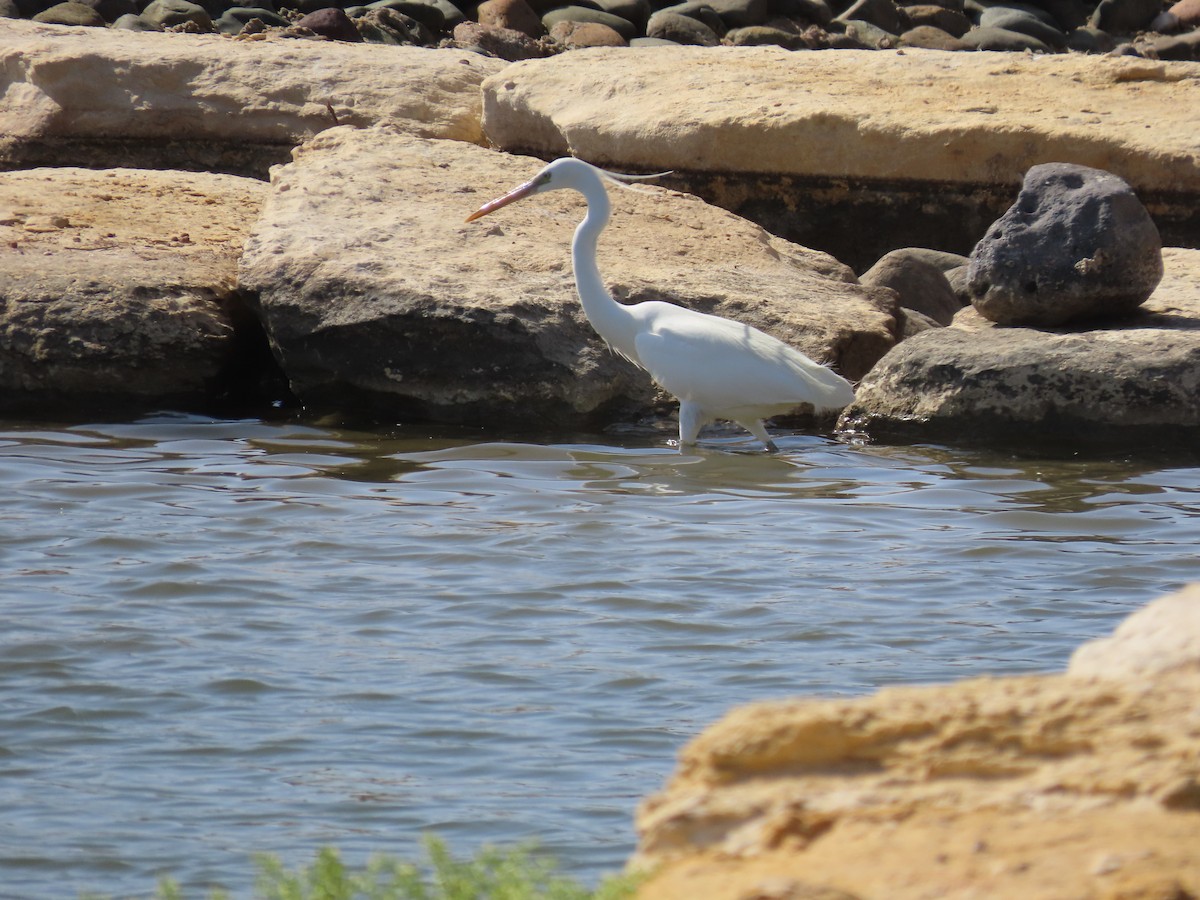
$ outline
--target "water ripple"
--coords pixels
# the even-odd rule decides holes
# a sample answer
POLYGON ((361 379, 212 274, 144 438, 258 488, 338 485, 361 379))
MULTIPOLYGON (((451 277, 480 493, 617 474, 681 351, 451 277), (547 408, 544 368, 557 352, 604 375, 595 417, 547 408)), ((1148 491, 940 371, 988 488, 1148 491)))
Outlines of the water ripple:
POLYGON ((35 899, 84 891, 143 896, 164 871, 198 889, 249 884, 250 852, 275 852, 298 864, 322 844, 335 843, 354 861, 377 849, 412 854, 421 831, 438 831, 458 849, 535 837, 583 877, 619 867, 631 849, 633 806, 668 775, 680 744, 736 703, 801 693, 854 694, 893 684, 1060 668, 1077 643, 1108 630, 1133 607, 1200 574, 1196 460, 1020 458, 936 447, 854 447, 806 435, 784 436, 777 456, 708 449, 682 454, 632 438, 609 442, 587 438, 548 445, 435 436, 406 428, 374 433, 308 425, 164 415, 136 422, 0 430, 0 588, 6 625, 0 640, 0 895, 35 899))

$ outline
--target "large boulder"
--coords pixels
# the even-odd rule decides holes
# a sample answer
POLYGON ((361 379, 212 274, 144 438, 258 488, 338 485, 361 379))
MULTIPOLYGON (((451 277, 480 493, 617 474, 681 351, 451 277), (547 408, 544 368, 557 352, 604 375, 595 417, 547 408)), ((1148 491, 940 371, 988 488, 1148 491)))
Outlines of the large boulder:
MULTIPOLYGON (((241 269, 242 284, 256 293, 259 312, 295 392, 309 404, 354 407, 386 415, 477 422, 520 422, 554 427, 642 414, 659 401, 648 376, 608 350, 589 326, 575 297, 570 255, 571 234, 585 211, 579 195, 565 191, 540 196, 468 225, 465 215, 539 171, 541 161, 501 154, 464 143, 422 140, 381 130, 339 128, 326 132, 298 150, 293 164, 273 170, 271 197, 247 246, 241 269)), ((615 295, 626 300, 661 298, 743 320, 780 337, 856 379, 893 343, 890 300, 858 285, 850 271, 824 254, 794 246, 693 197, 647 188, 613 191, 614 217, 600 244, 600 265, 615 295)))
POLYGON ((1161 279, 1163 271, 1160 234, 1143 205, 1125 181, 1110 173, 1078 165, 1051 163, 1033 167, 1026 175, 1016 202, 988 231, 971 253, 968 286, 974 306, 984 317, 999 324, 1060 326, 1069 322, 1124 314, 1145 302, 1161 279))
POLYGON ((252 388, 237 381, 258 332, 236 290, 236 270, 245 237, 267 194, 262 182, 231 176, 191 173, 59 168, 0 173, 0 240, 4 247, 4 265, 0 267, 0 409, 11 411, 90 410, 100 405, 203 404, 252 388))
MULTIPOLYGON (((685 746, 667 788, 643 802, 637 816, 639 843, 632 865, 653 873, 638 895, 645 898, 868 898, 995 897, 1049 900, 1064 898, 1187 898, 1200 896, 1200 856, 1195 851, 1200 815, 1200 728, 1195 709, 1200 689, 1197 618, 1186 602, 1173 604, 1160 626, 1189 634, 1191 654, 1174 654, 1175 667, 1131 680, 1117 664, 1111 677, 1056 675, 976 679, 950 685, 892 688, 858 699, 800 699, 756 703, 735 710, 685 746)), ((1195 586, 1188 596, 1192 608, 1200 601, 1195 586)))
POLYGON ((8 21, 0 32, 0 169, 44 165, 111 165, 212 170, 264 175, 269 165, 287 160, 292 146, 333 125, 386 123, 419 135, 481 142, 479 86, 484 77, 502 69, 503 62, 463 51, 357 45, 311 40, 234 41, 222 36, 143 33, 109 29, 78 31, 21 21, 8 21))
POLYGON ((880 438, 1001 441, 1009 442, 1060 437, 1081 440, 1155 438, 1161 430, 1200 430, 1200 251, 1169 248, 1162 253, 1167 274, 1147 302, 1127 318, 1086 330, 1050 330, 996 326, 971 309, 962 310, 951 327, 923 332, 895 347, 862 382, 854 403, 843 413, 842 426, 880 438))

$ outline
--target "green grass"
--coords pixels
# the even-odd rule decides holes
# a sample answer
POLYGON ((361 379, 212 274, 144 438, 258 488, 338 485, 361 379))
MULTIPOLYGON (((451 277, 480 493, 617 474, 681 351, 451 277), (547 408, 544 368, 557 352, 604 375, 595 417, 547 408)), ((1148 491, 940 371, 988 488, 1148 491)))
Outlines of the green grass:
MULTIPOLYGON (((507 849, 484 847, 472 859, 456 860, 441 839, 429 837, 424 840, 425 862, 420 865, 383 855, 374 857, 358 871, 344 864, 335 848, 321 849, 312 863, 289 872, 275 856, 261 855, 254 857, 259 870, 252 895, 263 900, 534 900, 619 900, 634 897, 637 879, 626 876, 608 878, 593 890, 557 872, 553 861, 536 854, 530 846, 507 849)), ((187 900, 184 893, 175 881, 165 879, 158 884, 157 900, 187 900)), ((219 891, 209 894, 210 900, 226 900, 230 895, 219 891)))

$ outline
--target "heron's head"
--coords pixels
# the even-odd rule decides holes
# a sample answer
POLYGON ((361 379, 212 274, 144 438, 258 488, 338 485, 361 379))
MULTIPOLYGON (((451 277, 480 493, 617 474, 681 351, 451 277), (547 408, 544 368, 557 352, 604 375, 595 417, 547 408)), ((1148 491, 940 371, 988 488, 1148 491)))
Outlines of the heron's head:
POLYGON ((533 178, 500 197, 485 204, 467 218, 467 222, 473 221, 498 209, 529 196, 551 190, 570 188, 578 188, 584 170, 590 170, 594 178, 597 171, 588 164, 576 159, 568 157, 556 160, 545 167, 533 178))
POLYGON ((595 193, 603 193, 603 185, 608 182, 624 186, 622 182, 635 181, 656 178, 669 173, 641 176, 622 175, 605 171, 575 158, 566 157, 555 160, 546 166, 533 178, 504 195, 485 204, 465 220, 470 222, 523 198, 551 190, 572 189, 582 192, 590 201, 595 193))

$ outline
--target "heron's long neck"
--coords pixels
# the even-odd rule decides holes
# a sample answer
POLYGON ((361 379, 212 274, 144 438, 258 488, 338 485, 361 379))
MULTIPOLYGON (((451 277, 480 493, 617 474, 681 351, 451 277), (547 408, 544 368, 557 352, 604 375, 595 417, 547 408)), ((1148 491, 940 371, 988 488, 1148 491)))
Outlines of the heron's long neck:
POLYGON ((600 234, 609 221, 611 208, 607 194, 602 185, 588 197, 587 214, 576 230, 572 245, 572 256, 578 296, 589 321, 597 332, 614 348, 631 359, 636 359, 633 344, 636 336, 634 319, 628 308, 617 302, 607 291, 596 262, 597 242, 600 234))

